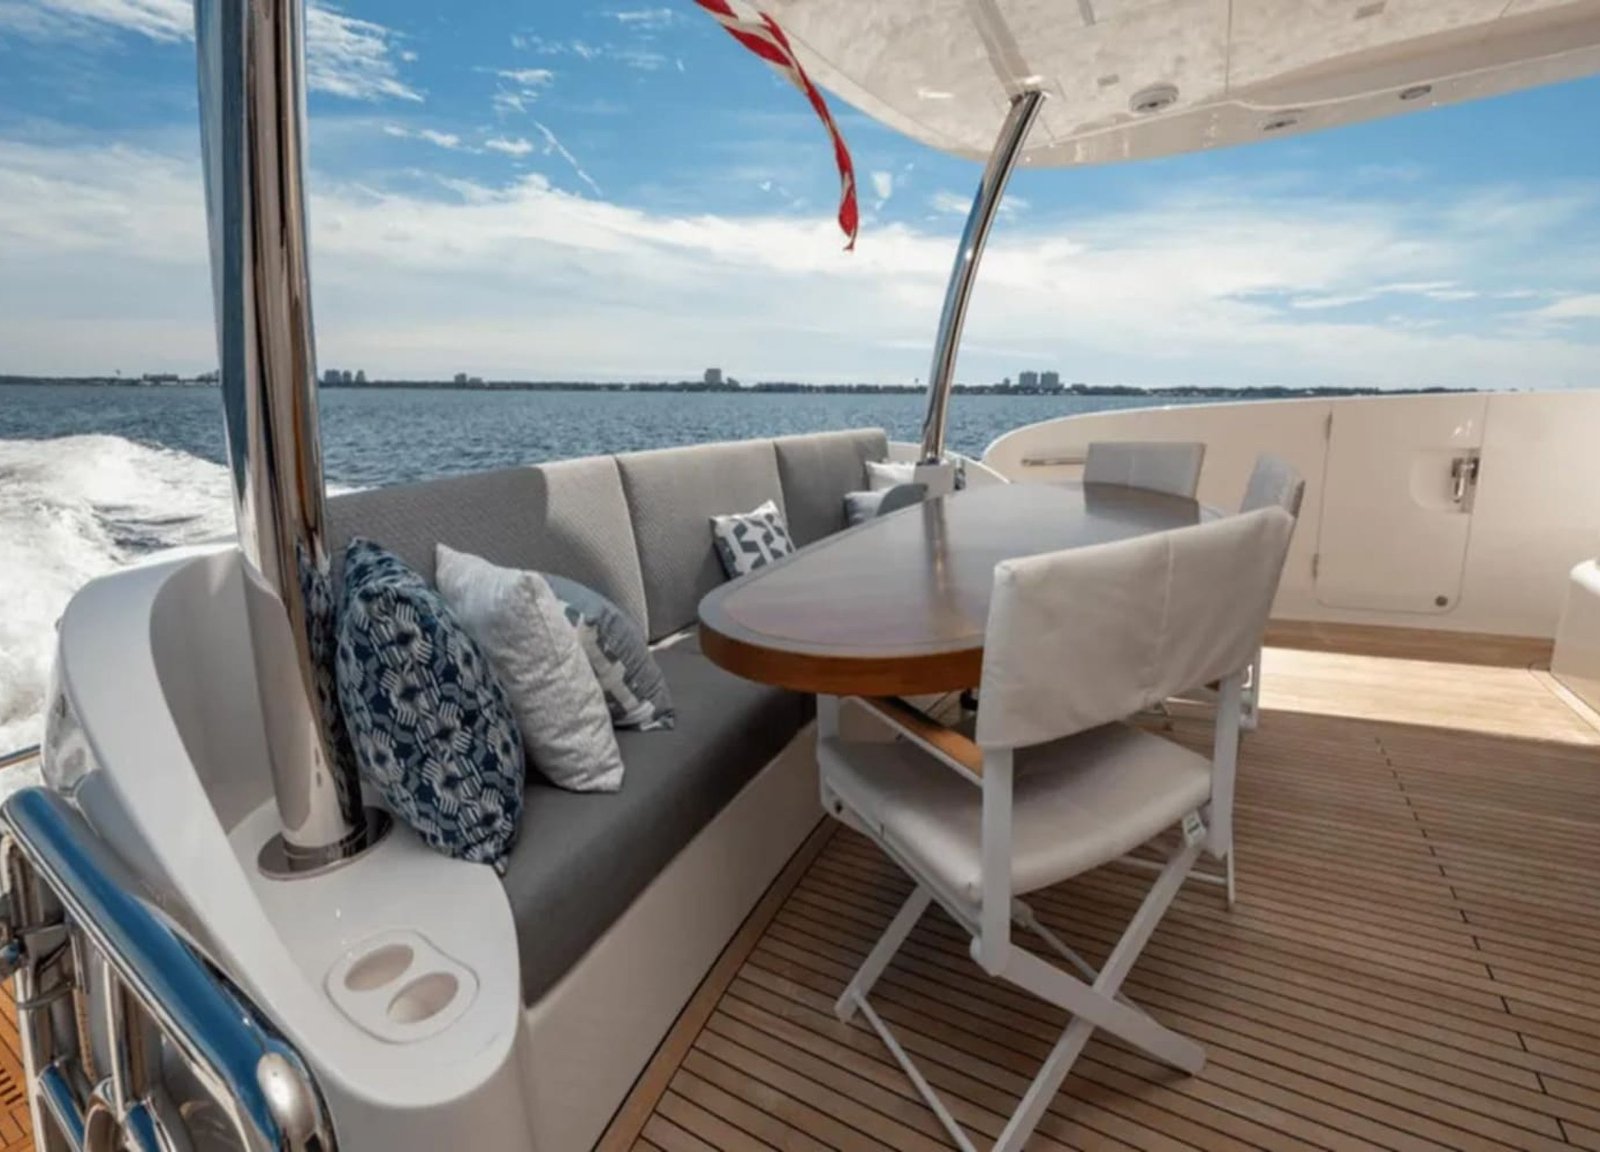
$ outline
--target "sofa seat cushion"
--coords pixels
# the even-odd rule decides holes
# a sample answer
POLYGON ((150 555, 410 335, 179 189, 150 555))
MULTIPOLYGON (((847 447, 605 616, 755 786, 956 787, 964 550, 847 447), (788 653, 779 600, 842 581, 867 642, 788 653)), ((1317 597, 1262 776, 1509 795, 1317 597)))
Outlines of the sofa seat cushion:
POLYGON ((677 711, 677 726, 670 730, 617 732, 626 770, 622 791, 611 795, 569 793, 535 782, 526 790, 519 841, 511 856, 504 882, 517 927, 524 998, 532 1005, 559 980, 683 848, 783 749, 804 723, 803 697, 734 677, 688 647, 677 646, 657 653, 677 711))
POLYGON ((867 462, 882 461, 887 456, 888 440, 883 430, 869 429, 783 437, 774 441, 790 533, 798 547, 808 545, 846 527, 844 494, 866 488, 867 462))

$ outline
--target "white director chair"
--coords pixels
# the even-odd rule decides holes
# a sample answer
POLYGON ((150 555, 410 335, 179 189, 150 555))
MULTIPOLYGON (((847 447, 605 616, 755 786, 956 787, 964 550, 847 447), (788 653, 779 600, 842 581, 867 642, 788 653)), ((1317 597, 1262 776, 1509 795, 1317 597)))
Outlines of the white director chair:
POLYGON ((1103 545, 1003 562, 997 566, 987 627, 975 745, 894 702, 858 701, 888 719, 902 737, 892 742, 842 739, 831 706, 825 707, 818 748, 824 804, 831 814, 872 838, 917 884, 835 1006, 841 1020, 862 1011, 963 1152, 975 1147, 868 1001, 869 992, 931 902, 937 901, 972 936, 971 953, 981 968, 1069 1012, 1073 1018, 994 1146, 997 1152, 1020 1150, 1095 1028, 1102 1028, 1169 1065, 1195 1074, 1205 1062, 1201 1046, 1161 1025, 1119 995, 1121 985, 1202 850, 1222 860, 1230 856, 1240 680, 1258 645, 1283 564, 1294 519, 1276 506, 1178 530, 1103 545), (1175 827, 1183 834, 1126 930, 1098 973, 1040 924, 1019 897, 1105 865, 1175 827), (1224 686, 1211 758, 1119 722, 1193 685, 1215 681, 1224 686), (1035 931, 1083 977, 1049 963, 1011 941, 1013 922, 1035 931))
POLYGON ((1196 494, 1206 451, 1205 443, 1185 442, 1140 442, 1104 441, 1089 443, 1082 480, 1086 483, 1119 485, 1155 491, 1192 499, 1196 494))
MULTIPOLYGON (((1264 507, 1278 506, 1298 518, 1306 485, 1299 472, 1287 462, 1271 454, 1262 454, 1258 458, 1250 475, 1241 505, 1241 511, 1248 512, 1264 507)), ((1261 650, 1259 645, 1248 671, 1242 693, 1240 710, 1242 727, 1252 730, 1258 726, 1261 680, 1261 650)))

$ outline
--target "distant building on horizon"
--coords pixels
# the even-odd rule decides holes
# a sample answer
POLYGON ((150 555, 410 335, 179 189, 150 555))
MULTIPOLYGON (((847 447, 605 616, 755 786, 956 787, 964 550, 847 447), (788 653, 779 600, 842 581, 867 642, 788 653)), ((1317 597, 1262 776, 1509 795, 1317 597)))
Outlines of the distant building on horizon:
POLYGON ((1040 385, 1044 390, 1051 391, 1061 391, 1062 385, 1059 371, 1044 371, 1040 377, 1040 385))
POLYGON ((704 384, 711 387, 719 387, 723 385, 724 381, 722 369, 717 367, 706 368, 703 377, 704 384))
POLYGON ((1038 371, 1026 370, 1019 373, 1018 382, 1018 388, 1026 390, 1035 390, 1039 387, 1040 379, 1038 371))

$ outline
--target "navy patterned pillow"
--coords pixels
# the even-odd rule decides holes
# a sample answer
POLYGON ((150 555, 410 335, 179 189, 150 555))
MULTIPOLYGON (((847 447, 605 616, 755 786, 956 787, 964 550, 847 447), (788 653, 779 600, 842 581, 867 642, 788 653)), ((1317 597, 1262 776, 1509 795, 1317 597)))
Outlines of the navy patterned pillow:
POLYGON ((425 580, 391 552, 359 536, 347 546, 337 648, 337 679, 340 700, 360 771, 396 815, 415 829, 430 846, 455 858, 492 865, 502 873, 519 828, 524 786, 524 751, 513 713, 489 661, 425 580))

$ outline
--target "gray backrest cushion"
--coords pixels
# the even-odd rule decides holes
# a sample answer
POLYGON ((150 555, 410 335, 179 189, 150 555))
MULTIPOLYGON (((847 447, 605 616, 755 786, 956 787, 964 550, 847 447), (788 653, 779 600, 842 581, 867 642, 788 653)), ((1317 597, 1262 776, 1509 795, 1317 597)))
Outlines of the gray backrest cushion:
POLYGON ((867 460, 882 462, 887 456, 887 436, 882 430, 860 430, 784 437, 774 441, 790 536, 797 546, 804 546, 846 527, 844 498, 847 493, 866 489, 865 464, 867 460))
POLYGON ((329 542, 337 578, 345 543, 354 535, 364 535, 383 545, 432 582, 435 574, 435 549, 439 542, 502 566, 553 572, 598 590, 644 626, 646 602, 631 523, 616 463, 611 457, 593 457, 532 467, 505 469, 341 495, 329 500, 329 542))
POLYGON ((711 516, 749 511, 769 499, 785 508, 773 441, 763 440, 700 445, 635 453, 616 457, 638 547, 647 609, 647 635, 653 641, 694 624, 700 598, 726 580, 713 545, 711 516))

